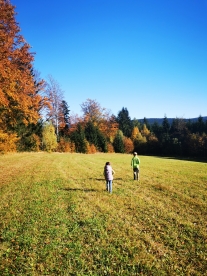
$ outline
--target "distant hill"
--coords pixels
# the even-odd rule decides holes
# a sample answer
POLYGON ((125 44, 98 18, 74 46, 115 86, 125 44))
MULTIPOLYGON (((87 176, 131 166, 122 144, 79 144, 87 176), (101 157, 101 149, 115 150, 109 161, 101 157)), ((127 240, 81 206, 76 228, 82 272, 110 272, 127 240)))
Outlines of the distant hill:
MULTIPOLYGON (((152 123, 157 122, 160 126, 162 123, 164 118, 146 118, 146 120, 147 120, 149 124, 154 124, 152 123)), ((187 119, 183 118, 182 119, 187 122, 187 121, 191 120, 189 121, 194 122, 198 121, 198 117, 196 118, 191 118, 187 119)), ((171 123, 172 125, 172 123, 175 118, 167 118, 170 125, 171 123)), ((206 120, 207 122, 207 116, 203 116, 205 117, 202 116, 204 123, 206 120)), ((143 122, 145 120, 143 119, 138 119, 139 122, 143 122)))

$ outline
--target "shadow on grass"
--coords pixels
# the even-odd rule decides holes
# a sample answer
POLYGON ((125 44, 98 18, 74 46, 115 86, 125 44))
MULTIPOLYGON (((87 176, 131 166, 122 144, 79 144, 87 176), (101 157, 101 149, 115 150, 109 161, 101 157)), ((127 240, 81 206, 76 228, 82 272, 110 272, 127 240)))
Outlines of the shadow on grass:
MULTIPOLYGON (((89 178, 89 180, 95 180, 100 181, 104 181, 106 180, 102 178, 98 178, 92 179, 94 178, 89 178)), ((114 177, 114 180, 124 180, 122 178, 118 178, 114 177)))
MULTIPOLYGON (((90 192, 100 192, 100 190, 99 189, 87 188, 63 188, 60 190, 69 191, 75 191, 90 192)), ((88 178, 87 180, 93 180, 100 181, 105 183, 105 179, 103 178, 88 178)), ((116 178, 113 180, 124 180, 121 178, 116 178)), ((82 178, 81 180, 83 180, 82 178)), ((85 180, 87 179, 83 179, 85 180)))
POLYGON ((205 158, 200 158, 186 157, 182 157, 176 156, 178 157, 174 156, 176 157, 170 156, 167 157, 163 156, 154 156, 154 157, 162 159, 171 159, 185 161, 198 162, 203 163, 207 163, 207 159, 205 158))
POLYGON ((70 191, 76 191, 91 192, 96 192, 100 191, 95 189, 81 188, 65 188, 61 190, 70 191))

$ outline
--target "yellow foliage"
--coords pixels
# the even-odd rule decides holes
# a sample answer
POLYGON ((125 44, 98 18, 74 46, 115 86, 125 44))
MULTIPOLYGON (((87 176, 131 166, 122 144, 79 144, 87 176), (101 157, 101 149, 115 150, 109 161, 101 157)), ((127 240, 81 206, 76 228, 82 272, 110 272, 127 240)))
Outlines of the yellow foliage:
POLYGON ((55 129, 51 122, 47 123, 45 123, 43 130, 43 144, 46 150, 46 151, 50 152, 56 149, 58 145, 57 142, 57 137, 55 133, 55 129))
POLYGON ((136 127, 134 127, 132 131, 131 138, 132 141, 136 140, 138 136, 140 133, 139 129, 136 125, 136 127))
POLYGON ((134 145, 135 143, 136 145, 146 143, 147 141, 146 137, 143 137, 140 132, 134 141, 134 145))
POLYGON ((16 143, 19 139, 16 134, 12 134, 4 133, 4 132, 0 130, 0 151, 1 153, 12 152, 16 152, 16 143))
POLYGON ((32 138, 31 136, 33 146, 31 148, 32 151, 39 151, 40 150, 41 140, 39 136, 35 134, 32 134, 32 138))
POLYGON ((146 123, 145 125, 144 123, 143 128, 141 132, 142 136, 147 137, 150 135, 150 131, 149 130, 146 126, 146 123))

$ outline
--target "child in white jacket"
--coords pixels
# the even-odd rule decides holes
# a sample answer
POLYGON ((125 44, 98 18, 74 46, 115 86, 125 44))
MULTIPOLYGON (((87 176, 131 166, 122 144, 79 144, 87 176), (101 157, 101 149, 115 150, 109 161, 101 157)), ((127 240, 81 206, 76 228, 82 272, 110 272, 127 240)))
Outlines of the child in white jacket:
POLYGON ((115 172, 112 168, 110 162, 106 162, 104 169, 104 174, 106 182, 106 190, 110 193, 112 193, 112 188, 113 178, 113 174, 115 174, 115 172))

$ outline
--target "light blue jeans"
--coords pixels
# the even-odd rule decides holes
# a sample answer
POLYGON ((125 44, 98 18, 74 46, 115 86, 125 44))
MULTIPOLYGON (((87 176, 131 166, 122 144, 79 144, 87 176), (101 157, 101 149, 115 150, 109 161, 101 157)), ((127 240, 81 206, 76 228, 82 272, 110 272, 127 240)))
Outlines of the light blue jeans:
POLYGON ((106 183, 106 190, 110 193, 112 193, 112 180, 107 180, 106 183))

